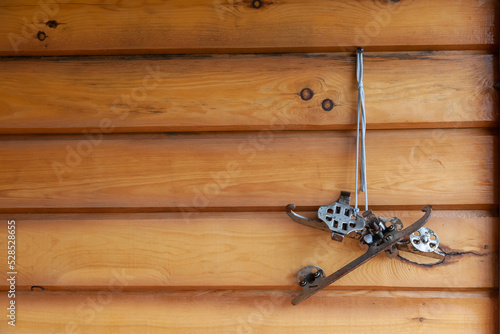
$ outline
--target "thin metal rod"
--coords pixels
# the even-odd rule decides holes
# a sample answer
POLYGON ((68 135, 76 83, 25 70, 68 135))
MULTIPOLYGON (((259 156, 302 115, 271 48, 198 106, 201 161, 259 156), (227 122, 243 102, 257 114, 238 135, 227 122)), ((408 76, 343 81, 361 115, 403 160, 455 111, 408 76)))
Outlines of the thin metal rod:
POLYGON ((356 178, 355 185, 356 189, 355 196, 355 207, 356 213, 359 212, 358 201, 358 191, 360 190, 364 192, 365 202, 365 211, 368 210, 368 195, 367 191, 366 164, 366 123, 365 100, 365 96, 363 84, 363 48, 357 48, 357 68, 356 70, 358 86, 357 121, 356 144, 356 178), (361 183, 360 188, 358 188, 359 182, 359 170, 361 167, 361 183), (361 124, 361 130, 360 127, 360 122, 361 124))

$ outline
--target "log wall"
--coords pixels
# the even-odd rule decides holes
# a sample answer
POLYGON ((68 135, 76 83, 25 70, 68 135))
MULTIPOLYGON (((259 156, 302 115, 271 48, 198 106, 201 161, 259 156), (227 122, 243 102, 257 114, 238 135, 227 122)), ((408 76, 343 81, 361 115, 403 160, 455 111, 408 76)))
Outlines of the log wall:
POLYGON ((16 220, 16 329, 0 321, 0 332, 33 333, 298 333, 304 332, 385 333, 389 325, 402 332, 491 333, 498 332, 499 240, 498 217, 498 99, 495 87, 498 78, 498 5, 496 1, 282 0, 204 0, 174 1, 59 0, 46 3, 33 0, 4 0, 0 6, 0 201, 0 284, 2 305, 8 305, 7 221, 16 220), (356 107, 355 47, 365 47, 364 83, 367 109, 367 154, 370 207, 381 217, 399 216, 406 226, 420 217, 423 205, 431 205, 435 211, 427 226, 436 231, 447 259, 438 265, 379 256, 297 307, 289 303, 300 289, 294 276, 301 267, 315 263, 330 273, 363 253, 353 240, 334 243, 327 233, 295 224, 286 216, 284 207, 291 202, 311 217, 317 207, 337 200, 341 190, 354 191, 356 107), (334 108, 326 111, 322 102, 331 99, 334 108))

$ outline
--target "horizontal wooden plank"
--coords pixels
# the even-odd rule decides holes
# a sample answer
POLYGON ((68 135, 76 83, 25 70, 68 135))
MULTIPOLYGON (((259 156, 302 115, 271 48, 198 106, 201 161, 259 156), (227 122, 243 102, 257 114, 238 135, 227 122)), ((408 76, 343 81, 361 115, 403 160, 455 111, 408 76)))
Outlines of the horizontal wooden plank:
MULTIPOLYGON (((297 306, 290 305, 291 292, 274 291, 239 292, 223 291, 184 292, 112 293, 108 290, 97 292, 61 293, 23 293, 16 297, 17 313, 16 328, 11 328, 5 320, 0 323, 1 332, 32 333, 90 333, 94 334, 115 333, 301 333, 309 331, 321 333, 334 331, 344 333, 386 333, 390 328, 413 333, 457 333, 492 334, 496 332, 495 320, 496 314, 494 300, 489 293, 473 294, 453 293, 436 298, 440 294, 392 292, 324 293, 297 306)), ((6 305, 6 297, 2 295, 2 304, 6 305)))
POLYGON ((0 55, 133 54, 211 52, 239 52, 326 51, 353 50, 357 46, 363 45, 369 50, 387 50, 404 49, 409 50, 464 49, 494 49, 498 39, 495 33, 495 0, 457 2, 453 0, 431 1, 373 1, 369 0, 351 1, 292 0, 288 1, 251 0, 237 1, 229 0, 151 1, 134 4, 111 1, 106 3, 100 0, 61 1, 48 4, 34 0, 3 1, 0 16, 3 24, 0 28, 0 55))
MULTIPOLYGON (((31 286, 41 286, 47 289, 103 289, 118 276, 126 275, 128 288, 186 289, 223 288, 262 288, 299 289, 296 280, 297 272, 304 266, 314 264, 331 273, 364 253, 355 240, 347 239, 342 243, 331 241, 329 233, 299 225, 288 218, 285 213, 202 213, 187 215, 174 213, 160 214, 89 214, 71 215, 63 214, 11 216, 15 221, 18 244, 17 257, 17 289, 29 290, 31 286)), ((329 287, 333 289, 440 289, 490 289, 497 286, 498 218, 450 212, 436 211, 427 225, 439 235, 441 248, 449 254, 443 263, 430 267, 421 264, 430 263, 421 257, 410 263, 398 258, 391 260, 384 255, 374 259, 329 287)), ((404 212, 375 212, 383 217, 399 217, 407 227, 423 214, 417 211, 404 212)), ((3 215, 0 233, 0 247, 7 248, 7 217, 3 215)), ((8 272, 7 261, 1 261, 0 276, 8 272)), ((7 281, 2 279, 0 286, 6 288, 7 281)), ((409 254, 400 254, 409 259, 409 254)))
MULTIPOLYGON (((256 210, 280 210, 289 203, 311 208, 330 203, 338 198, 340 190, 351 190, 354 186, 355 139, 352 132, 277 132, 131 135, 39 136, 17 136, 3 137, 0 152, 2 163, 0 167, 0 209, 7 213, 36 210, 77 209, 118 210, 182 210, 191 207, 202 210, 213 208, 256 210)), ((498 203, 497 192, 496 136, 490 131, 479 129, 454 130, 370 131, 367 135, 368 186, 372 205, 378 206, 420 209, 424 205, 430 204, 437 208, 492 208, 498 203)))
MULTIPOLYGON (((0 68, 0 133, 65 133, 100 130, 102 123, 109 119, 113 125, 113 132, 248 130, 279 129, 292 130, 321 129, 343 129, 355 127, 357 99, 354 58, 352 54, 336 54, 256 55, 185 57, 101 58, 12 59, 0 68), (326 112, 321 105, 326 98, 332 100, 336 107, 326 112), (310 88, 313 97, 300 93, 310 88)), ((364 82, 367 99, 367 126, 373 129, 439 127, 495 127, 497 120, 497 95, 493 88, 496 69, 496 57, 481 54, 412 52, 365 54, 365 71, 364 82)))
MULTIPOLYGON (((497 322, 498 330, 500 333, 500 288, 499 290, 499 294, 497 298, 497 309, 498 313, 497 322)), ((500 152, 500 146, 496 146, 498 147, 496 148, 497 152, 500 152)), ((498 130, 499 136, 500 134, 500 126, 498 130)), ((499 186, 498 192, 500 193, 500 188, 499 186)), ((500 207, 499 209, 499 215, 500 213, 500 207)), ((500 281, 500 274, 499 276, 499 281, 500 281)), ((500 267, 500 262, 499 264, 499 269, 500 267)), ((500 259, 500 255, 499 253, 499 257, 500 259)), ((499 282, 499 286, 500 286, 500 282, 499 282)), ((500 239, 500 234, 499 237, 500 239)), ((500 273, 500 268, 499 271, 500 273)))

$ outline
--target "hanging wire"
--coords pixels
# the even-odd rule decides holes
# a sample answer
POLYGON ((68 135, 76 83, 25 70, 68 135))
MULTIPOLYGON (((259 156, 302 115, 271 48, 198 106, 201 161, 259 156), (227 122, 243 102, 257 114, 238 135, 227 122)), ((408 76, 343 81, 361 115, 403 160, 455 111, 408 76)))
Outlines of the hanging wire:
POLYGON ((357 66, 356 71, 358 86, 357 121, 356 146, 356 176, 355 207, 356 215, 359 211, 358 204, 358 193, 360 189, 363 193, 364 191, 365 201, 365 211, 368 210, 368 196, 367 191, 366 168, 366 152, 365 148, 366 126, 365 99, 363 84, 363 48, 358 48, 356 52, 357 54, 357 66), (359 168, 361 168, 361 189, 358 188, 359 168), (361 125, 361 132, 360 129, 360 123, 361 125))

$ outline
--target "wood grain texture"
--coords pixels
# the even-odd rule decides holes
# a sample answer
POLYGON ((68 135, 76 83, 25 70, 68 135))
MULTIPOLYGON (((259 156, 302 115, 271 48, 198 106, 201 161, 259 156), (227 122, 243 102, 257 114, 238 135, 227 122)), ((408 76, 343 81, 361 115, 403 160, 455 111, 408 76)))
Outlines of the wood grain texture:
MULTIPOLYGON (((280 132, 129 135, 93 136, 65 136, 3 137, 0 149, 2 164, 0 168, 0 204, 2 211, 9 213, 22 211, 62 209, 133 210, 184 210, 190 206, 202 211, 212 208, 255 210, 260 209, 282 210, 288 203, 311 208, 330 203, 337 199, 340 190, 354 187, 355 138, 350 132, 280 132)), ((419 209, 427 203, 437 208, 477 209, 494 207, 498 203, 497 192, 496 136, 488 130, 451 130, 370 131, 367 136, 367 156, 370 199, 372 205, 419 209)))
MULTIPOLYGON (((499 289, 499 294, 497 298, 497 305, 498 317, 497 326, 499 333, 500 331, 500 291, 499 289)), ((499 122, 497 124, 499 136, 500 136, 500 119, 499 122)), ((500 154, 500 144, 499 144, 496 149, 499 154, 500 154)), ((498 277, 499 281, 499 287, 500 285, 500 273, 499 275, 498 277)), ((497 189, 498 191, 500 197, 500 187, 497 189)), ((500 206, 499 208, 499 217, 500 215, 500 206)), ((500 257, 500 252, 499 254, 499 259, 500 257)), ((499 237, 500 239, 500 234, 499 237)), ((500 272, 500 268, 499 271, 500 272)))
MULTIPOLYGON (((21 294, 17 297, 19 318, 15 329, 15 333, 90 333, 94 334, 115 333, 301 333, 309 331, 321 333, 336 331, 343 333, 386 333, 390 325, 395 331, 409 333, 458 333, 495 334, 494 321, 496 314, 494 301, 490 293, 454 293, 444 294, 436 292, 428 293, 386 292, 350 292, 320 293, 313 299, 294 307, 289 303, 293 296, 292 292, 274 291, 261 291, 243 292, 221 291, 171 292, 111 293, 108 289, 98 292, 58 293, 34 292, 21 294)), ((1 321, 0 328, 3 332, 10 332, 6 321, 1 321)), ((2 296, 2 304, 6 297, 2 296)))
MULTIPOLYGON (((18 289, 29 290, 31 286, 41 286, 47 289, 104 289, 119 275, 127 276, 127 289, 187 289, 226 288, 249 289, 261 288, 300 289, 295 280, 298 270, 307 265, 319 265, 329 274, 361 255, 363 251, 354 240, 347 239, 342 243, 331 241, 329 233, 299 225, 289 219, 284 212, 278 213, 202 213, 188 215, 172 213, 164 214, 91 214, 69 215, 63 214, 15 216, 19 247, 17 253, 18 289)), ((451 212, 436 211, 427 225, 439 235, 441 248, 449 255, 443 263, 430 267, 397 259, 390 260, 385 254, 374 259, 329 287, 333 289, 407 289, 416 290, 439 289, 491 289, 497 287, 498 218, 451 212)), ((381 212, 376 213, 383 217, 398 216, 407 227, 421 216, 421 212, 381 212)), ((0 247, 6 243, 6 219, 3 215, 0 233, 0 247)), ((0 274, 7 273, 6 261, 1 261, 0 274)), ((6 289, 7 280, 2 279, 0 285, 6 289)), ((413 258, 420 263, 430 262, 413 258)), ((408 254, 400 253, 408 259, 408 254)))
MULTIPOLYGON (((88 131, 100 131, 101 122, 106 118, 112 120, 114 132, 245 130, 279 129, 290 130, 355 128, 357 96, 355 76, 355 60, 352 54, 336 54, 260 55, 183 57, 101 58, 12 59, 0 65, 0 133, 66 133, 88 131), (329 98, 336 104, 332 111, 324 111, 321 102, 329 98), (300 91, 310 88, 314 95, 307 102, 301 98, 300 91)), ((367 127, 373 129, 447 127, 495 127, 497 120, 497 95, 493 88, 495 80, 496 58, 491 55, 469 54, 463 52, 449 53, 410 52, 406 53, 365 53, 365 70, 364 83, 367 96, 367 127)))
POLYGON ((462 1, 447 0, 439 1, 373 1, 369 0, 351 1, 336 0, 327 2, 318 0, 261 1, 261 8, 252 8, 253 1, 214 0, 166 1, 156 0, 125 2, 95 0, 67 1, 54 1, 49 5, 42 5, 36 0, 10 1, 2 1, 0 17, 3 23, 0 29, 0 55, 134 54, 212 52, 271 52, 296 51, 305 52, 353 50, 361 45, 370 50, 496 49, 495 20, 496 2, 492 0, 462 1))

